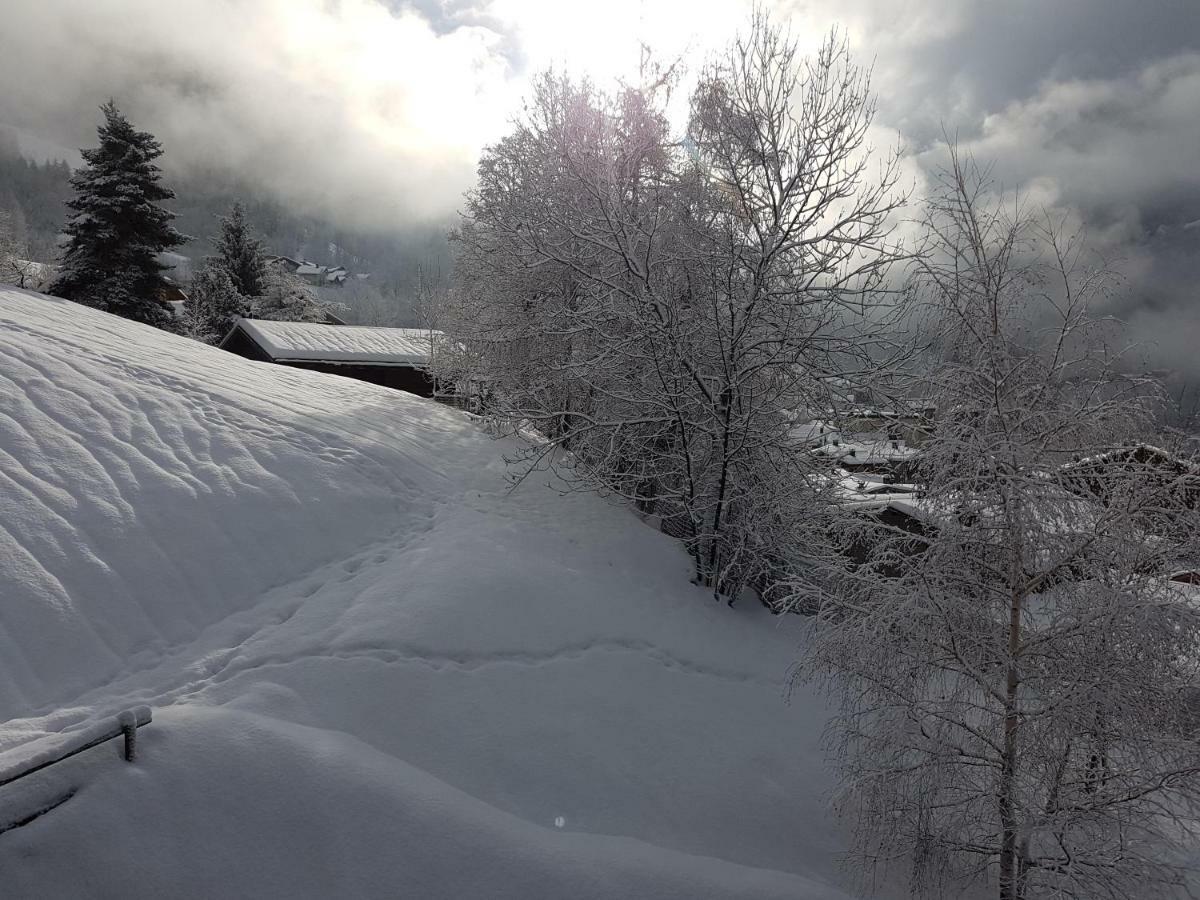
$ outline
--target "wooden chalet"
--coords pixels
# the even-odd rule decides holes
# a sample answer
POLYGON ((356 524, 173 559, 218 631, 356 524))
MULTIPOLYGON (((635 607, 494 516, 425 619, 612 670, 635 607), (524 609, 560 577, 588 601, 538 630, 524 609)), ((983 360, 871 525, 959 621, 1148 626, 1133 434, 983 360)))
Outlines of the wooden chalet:
POLYGON ((439 333, 423 329, 414 329, 246 319, 239 319, 219 345, 223 349, 249 359, 340 375, 430 398, 434 392, 434 380, 429 371, 432 339, 439 333))

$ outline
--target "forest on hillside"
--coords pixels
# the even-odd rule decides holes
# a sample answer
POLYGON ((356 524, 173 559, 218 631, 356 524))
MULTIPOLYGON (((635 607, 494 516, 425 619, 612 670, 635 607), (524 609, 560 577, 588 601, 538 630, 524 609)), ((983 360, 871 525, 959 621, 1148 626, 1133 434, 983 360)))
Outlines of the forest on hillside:
MULTIPOLYGON (((214 252, 213 237, 218 231, 220 218, 239 200, 245 208, 248 220, 270 253, 309 260, 322 265, 343 266, 352 272, 370 275, 344 289, 324 289, 325 299, 348 306, 348 319, 366 324, 414 325, 414 307, 420 285, 441 284, 450 268, 446 226, 406 226, 399 222, 388 232, 370 233, 345 227, 329 219, 301 212, 260 190, 212 171, 166 176, 177 198, 168 205, 176 215, 175 226, 190 240, 177 251, 181 259, 174 274, 179 281, 189 282, 197 263, 214 252)), ((22 154, 14 139, 0 139, 0 215, 7 214, 16 243, 31 260, 52 263, 58 260, 61 231, 67 215, 66 201, 72 197, 71 168, 65 160, 34 160, 22 154)))

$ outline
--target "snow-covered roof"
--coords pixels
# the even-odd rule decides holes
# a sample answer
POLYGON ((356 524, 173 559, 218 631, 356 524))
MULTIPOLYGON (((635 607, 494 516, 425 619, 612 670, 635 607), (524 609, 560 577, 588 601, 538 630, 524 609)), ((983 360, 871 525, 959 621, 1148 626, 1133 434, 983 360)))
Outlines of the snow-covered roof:
POLYGON ((287 256, 266 256, 266 262, 273 264, 285 263, 297 267, 307 264, 310 264, 305 261, 287 256))
POLYGON ((319 323, 241 319, 239 325, 274 360, 301 360, 388 365, 424 365, 429 363, 431 331, 422 329, 367 326, 335 325, 319 323))
POLYGON ((1200 471, 1200 467, 1193 462, 1168 450, 1146 443, 1137 443, 1127 446, 1116 448, 1079 459, 1065 465, 1065 469, 1079 469, 1112 462, 1123 464, 1139 462, 1138 457, 1146 459, 1155 459, 1174 466, 1181 471, 1200 471))
POLYGON ((312 264, 302 264, 297 267, 296 274, 299 275, 318 275, 324 273, 324 267, 312 264))
POLYGON ((828 421, 814 420, 792 426, 790 433, 792 438, 803 443, 825 443, 828 437, 840 437, 840 431, 828 421))
POLYGON ((865 465, 880 465, 905 461, 916 458, 921 454, 919 449, 907 445, 903 440, 861 441, 847 441, 838 436, 836 444, 831 441, 811 449, 814 454, 841 461, 842 464, 865 465))

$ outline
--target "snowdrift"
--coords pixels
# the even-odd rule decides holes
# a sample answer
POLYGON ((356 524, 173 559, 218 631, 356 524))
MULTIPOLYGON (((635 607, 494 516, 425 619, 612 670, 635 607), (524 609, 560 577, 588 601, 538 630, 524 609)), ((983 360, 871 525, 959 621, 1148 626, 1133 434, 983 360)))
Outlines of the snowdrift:
POLYGON ((465 416, 427 401, 333 376, 261 364, 52 298, 6 289, 0 294, 0 716, 0 769, 35 751, 43 735, 80 728, 124 706, 145 702, 156 709, 136 766, 121 762, 117 746, 96 749, 0 791, 0 829, 74 789, 72 799, 22 827, 0 832, 0 869, 14 896, 215 897, 843 897, 834 874, 843 839, 825 812, 826 776, 817 747, 825 711, 816 697, 782 695, 802 623, 753 608, 729 610, 690 585, 683 551, 623 509, 541 478, 509 490, 504 451, 465 416))
POLYGON ((68 698, 82 687, 112 678, 252 602, 268 588, 392 534, 413 532, 427 521, 438 484, 436 426, 441 410, 419 404, 389 411, 376 393, 360 391, 354 382, 307 380, 290 370, 247 364, 181 339, 58 299, 8 289, 0 292, 0 556, 7 576, 0 632, 0 717, 68 698))

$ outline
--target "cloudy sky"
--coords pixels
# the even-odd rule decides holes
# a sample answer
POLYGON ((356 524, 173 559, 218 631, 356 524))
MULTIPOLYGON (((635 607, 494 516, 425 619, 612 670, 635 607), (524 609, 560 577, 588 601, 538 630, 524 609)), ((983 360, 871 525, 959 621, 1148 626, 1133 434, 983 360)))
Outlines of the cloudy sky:
MULTIPOLYGON (((688 54, 698 60, 729 37, 747 17, 749 3, 679 0, 5 0, 0 30, 0 124, 16 130, 28 150, 65 152, 93 142, 98 103, 113 95, 133 120, 164 140, 169 166, 232 172, 302 207, 365 227, 447 219, 458 206, 481 147, 503 133, 533 73, 551 64, 608 79, 633 72, 643 41, 665 56, 688 54)), ((1200 370, 1200 15, 1196 0, 779 0, 769 5, 805 47, 815 45, 832 25, 842 28, 860 60, 874 63, 880 133, 902 141, 915 179, 934 164, 943 127, 995 168, 1001 183, 1085 222, 1096 246, 1119 261, 1130 282, 1115 310, 1128 318, 1138 336, 1156 341, 1154 363, 1200 370)))

